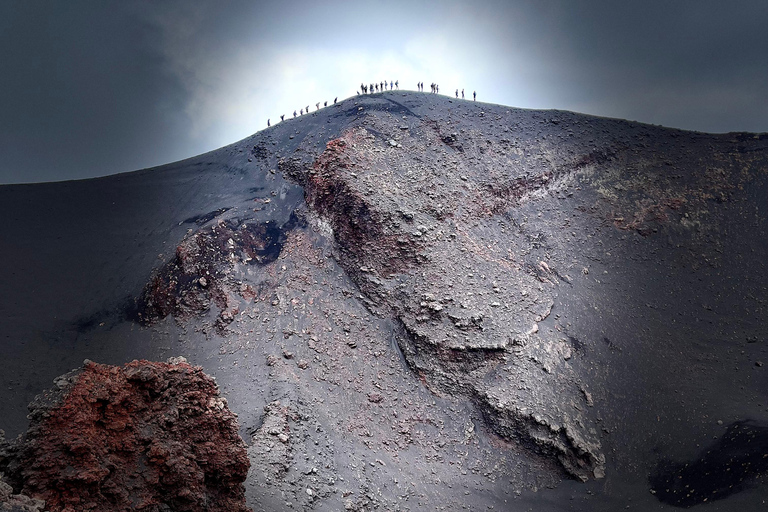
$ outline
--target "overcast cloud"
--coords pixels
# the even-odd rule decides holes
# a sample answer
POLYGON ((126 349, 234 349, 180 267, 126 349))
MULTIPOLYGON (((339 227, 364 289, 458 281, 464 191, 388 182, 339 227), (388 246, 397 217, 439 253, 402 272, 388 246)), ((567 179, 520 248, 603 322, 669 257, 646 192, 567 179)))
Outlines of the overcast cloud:
POLYGON ((417 81, 436 82, 447 95, 458 89, 477 90, 479 100, 526 108, 555 108, 703 131, 768 131, 768 67, 764 65, 768 47, 768 1, 537 1, 435 2, 390 0, 386 2, 104 1, 3 1, 0 7, 0 184, 85 178, 133 170, 183 159, 236 141, 301 108, 354 95, 359 83, 399 79, 402 88, 414 89, 417 81))

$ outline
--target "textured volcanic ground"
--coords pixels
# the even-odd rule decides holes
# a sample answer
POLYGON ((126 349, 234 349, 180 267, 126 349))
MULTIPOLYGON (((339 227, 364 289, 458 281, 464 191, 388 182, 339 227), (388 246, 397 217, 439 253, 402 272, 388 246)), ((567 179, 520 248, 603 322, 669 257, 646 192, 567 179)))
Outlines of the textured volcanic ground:
POLYGON ((6 222, 0 236, 0 341, 3 353, 1 426, 9 439, 27 430, 26 406, 55 379, 88 359, 119 366, 135 359, 162 361, 179 354, 215 377, 247 443, 251 470, 245 483, 247 504, 255 510, 672 510, 700 505, 710 511, 763 510, 768 499, 768 323, 768 236, 768 135, 739 133, 712 135, 557 111, 523 110, 420 93, 392 92, 354 98, 280 124, 220 150, 156 169, 79 182, 0 187, 0 209, 6 222))

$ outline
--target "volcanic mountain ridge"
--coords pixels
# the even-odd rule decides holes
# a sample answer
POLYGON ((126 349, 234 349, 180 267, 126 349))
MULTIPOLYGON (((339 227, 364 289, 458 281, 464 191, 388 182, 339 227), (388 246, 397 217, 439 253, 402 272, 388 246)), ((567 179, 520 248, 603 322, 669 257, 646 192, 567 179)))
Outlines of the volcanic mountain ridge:
MULTIPOLYGON (((562 493, 579 492, 578 506, 609 510, 628 499, 651 506, 662 502, 678 506, 739 499, 758 504, 764 494, 756 485, 768 469, 756 464, 735 483, 741 493, 699 485, 655 487, 691 472, 664 461, 692 459, 703 444, 746 424, 765 424, 763 356, 767 336, 762 319, 768 292, 759 276, 765 275, 768 136, 761 134, 701 134, 558 111, 532 111, 448 99, 435 95, 390 92, 357 98, 275 126, 231 146, 166 168, 79 183, 0 189, 6 204, 24 211, 23 225, 46 231, 47 212, 20 207, 25 199, 63 193, 84 207, 48 205, 67 214, 60 247, 82 247, 111 224, 116 232, 98 241, 96 254, 63 261, 92 293, 56 310, 65 320, 46 320, 26 342, 35 356, 66 349, 72 356, 158 359, 170 350, 202 363, 216 375, 251 447, 246 493, 250 507, 266 509, 404 509, 438 504, 500 506, 509 498, 558 510, 569 507, 562 493), (102 191, 112 191, 113 208, 99 203, 102 191), (146 252, 125 242, 146 236, 146 252), (588 482, 576 491, 562 476, 588 482), (408 483, 434 479, 419 489, 408 483)), ((21 291, 5 311, 44 304, 56 291, 56 283, 36 294, 21 291)), ((25 324, 22 313, 9 323, 11 336, 21 338, 25 324)), ((17 244, 28 232, 13 227, 4 236, 17 244)), ((36 243, 42 257, 54 249, 36 243)))

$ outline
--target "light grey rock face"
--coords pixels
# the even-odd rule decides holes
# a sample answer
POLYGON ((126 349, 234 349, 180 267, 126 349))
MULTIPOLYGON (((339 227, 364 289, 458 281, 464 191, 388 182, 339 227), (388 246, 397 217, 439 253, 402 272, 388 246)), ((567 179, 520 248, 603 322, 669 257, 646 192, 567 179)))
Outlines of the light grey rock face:
POLYGON ((566 472, 582 480, 603 477, 605 460, 593 425, 573 404, 587 404, 564 354, 569 350, 555 339, 538 335, 538 325, 551 314, 555 289, 571 279, 559 271, 561 263, 517 224, 514 216, 523 204, 532 203, 550 188, 556 189, 579 170, 572 158, 542 147, 532 166, 510 167, 508 158, 478 128, 443 136, 438 124, 422 123, 418 129, 402 134, 395 120, 373 116, 332 144, 309 171, 306 187, 309 207, 333 226, 342 262, 380 314, 392 315, 403 328, 398 341, 413 371, 428 376, 428 382, 442 393, 462 393, 475 400, 499 435, 533 444, 535 449, 558 460, 566 472), (409 151, 394 151, 394 136, 407 146, 409 151))

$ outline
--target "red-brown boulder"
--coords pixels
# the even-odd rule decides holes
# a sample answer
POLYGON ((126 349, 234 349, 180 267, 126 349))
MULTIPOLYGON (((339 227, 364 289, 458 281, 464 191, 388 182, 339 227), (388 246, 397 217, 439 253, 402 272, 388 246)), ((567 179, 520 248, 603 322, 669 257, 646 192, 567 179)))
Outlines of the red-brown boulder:
POLYGON ((52 512, 82 510, 115 511, 246 511, 243 483, 249 468, 246 446, 238 433, 236 417, 229 409, 214 380, 182 358, 173 358, 168 363, 135 361, 120 367, 86 362, 83 368, 56 379, 57 389, 38 396, 31 406, 31 427, 15 449, 16 454, 9 470, 14 480, 21 483, 24 494, 46 500, 46 509, 52 512))

